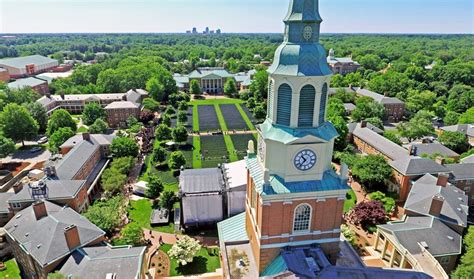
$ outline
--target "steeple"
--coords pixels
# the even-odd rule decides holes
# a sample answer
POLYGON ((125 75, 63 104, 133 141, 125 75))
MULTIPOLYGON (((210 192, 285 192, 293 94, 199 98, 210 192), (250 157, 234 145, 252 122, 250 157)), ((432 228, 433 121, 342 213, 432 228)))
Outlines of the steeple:
POLYGON ((276 51, 274 61, 268 72, 274 75, 297 76, 327 76, 332 74, 327 63, 326 52, 324 48, 319 44, 320 26, 322 20, 319 13, 319 0, 291 0, 289 6, 288 13, 284 19, 285 27, 285 32, 284 41, 276 51))

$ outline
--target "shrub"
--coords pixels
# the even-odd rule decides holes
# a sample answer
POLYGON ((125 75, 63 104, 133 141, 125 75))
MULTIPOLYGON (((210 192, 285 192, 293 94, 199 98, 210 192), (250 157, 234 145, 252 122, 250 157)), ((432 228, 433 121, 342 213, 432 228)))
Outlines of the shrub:
POLYGON ((168 254, 171 258, 176 260, 180 265, 186 265, 189 263, 193 262, 194 257, 200 250, 202 246, 200 245, 199 241, 188 236, 184 236, 184 237, 178 240, 172 247, 168 252, 168 254))
POLYGON ((354 208, 351 213, 351 221, 355 224, 360 226, 366 230, 371 227, 381 224, 385 224, 387 220, 386 212, 383 205, 380 201, 371 201, 367 202, 358 203, 354 208))

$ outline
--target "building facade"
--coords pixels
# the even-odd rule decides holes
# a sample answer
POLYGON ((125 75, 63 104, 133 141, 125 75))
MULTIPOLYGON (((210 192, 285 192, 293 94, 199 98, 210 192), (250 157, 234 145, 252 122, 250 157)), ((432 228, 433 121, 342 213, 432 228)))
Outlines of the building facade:
POLYGON ((339 74, 343 75, 355 72, 360 68, 360 64, 358 62, 354 61, 353 61, 351 57, 345 57, 341 58, 335 57, 335 53, 334 49, 330 49, 328 58, 327 59, 328 64, 333 74, 339 74))
POLYGON ((240 251, 249 250, 256 264, 250 268, 260 275, 279 255, 282 248, 290 246, 296 247, 314 245, 319 245, 333 262, 337 256, 344 201, 348 189, 347 176, 335 174, 331 166, 334 140, 338 135, 332 124, 326 121, 326 109, 331 71, 326 61, 324 48, 319 44, 320 24, 322 20, 319 14, 317 1, 291 1, 289 11, 285 19, 285 35, 283 44, 277 49, 273 65, 268 69, 269 75, 268 112, 266 121, 258 127, 258 147, 256 151, 251 142, 246 160, 248 170, 246 208, 244 213, 221 222, 218 226, 223 257, 223 265, 227 277, 232 277, 228 256, 233 249, 240 251), (228 234, 230 226, 238 236, 228 234))
POLYGON ((118 102, 114 102, 106 106, 105 109, 107 116, 107 122, 110 128, 125 127, 127 126, 127 119, 131 117, 139 118, 140 114, 140 110, 141 112, 140 106, 132 102, 128 101, 120 101, 118 102))
POLYGON ((29 77, 27 78, 19 79, 13 82, 8 83, 8 87, 11 89, 17 89, 30 88, 38 93, 38 94, 43 95, 47 95, 49 92, 48 82, 45 80, 33 77, 29 77))
POLYGON ((3 68, 0 68, 0 81, 7 82, 10 80, 10 76, 8 70, 3 68))
POLYGON ((404 117, 405 111, 405 103, 397 98, 386 96, 366 89, 356 88, 356 95, 361 96, 372 98, 376 102, 384 106, 386 119, 389 121, 396 122, 400 121, 404 117))

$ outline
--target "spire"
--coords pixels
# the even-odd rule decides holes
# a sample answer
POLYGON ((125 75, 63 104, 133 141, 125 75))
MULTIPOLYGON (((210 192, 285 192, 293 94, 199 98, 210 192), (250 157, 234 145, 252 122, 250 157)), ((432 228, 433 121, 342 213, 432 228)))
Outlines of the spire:
POLYGON ((291 0, 287 15, 284 19, 285 27, 285 41, 295 43, 315 43, 319 42, 320 25, 322 21, 319 11, 318 0, 291 0))

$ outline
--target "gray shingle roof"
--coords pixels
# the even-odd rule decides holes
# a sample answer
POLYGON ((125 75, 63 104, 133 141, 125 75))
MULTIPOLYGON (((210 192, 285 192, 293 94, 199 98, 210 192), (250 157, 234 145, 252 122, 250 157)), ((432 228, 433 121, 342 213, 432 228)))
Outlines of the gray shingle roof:
MULTIPOLYGON (((75 197, 84 185, 86 180, 55 180, 47 179, 43 181, 46 183, 47 194, 46 198, 49 200, 70 198, 75 197)), ((22 190, 12 196, 8 200, 9 203, 18 202, 29 202, 34 201, 38 199, 38 197, 34 197, 30 188, 28 184, 25 184, 22 190)))
POLYGON ((453 178, 454 176, 454 180, 467 180, 474 179, 474 163, 464 163, 460 164, 451 164, 445 165, 447 169, 449 169, 452 173, 453 178))
POLYGON ((47 83, 47 81, 32 77, 28 77, 28 78, 19 79, 13 82, 8 83, 8 87, 11 89, 21 89, 27 87, 34 87, 42 84, 47 83))
POLYGON ((58 66, 58 62, 57 60, 46 57, 39 55, 32 55, 30 56, 19 57, 13 58, 1 59, 0 61, 0 65, 4 65, 17 68, 25 68, 26 65, 31 64, 40 65, 52 63, 56 63, 58 66))
POLYGON ((180 192, 184 194, 202 193, 211 192, 218 192, 222 191, 224 183, 223 178, 222 172, 220 168, 209 168, 207 169, 191 169, 182 171, 179 178, 180 182, 180 192))
POLYGON ((465 164, 468 163, 474 163, 474 154, 472 155, 471 155, 467 157, 466 157, 463 159, 461 159, 461 162, 465 164))
POLYGON ((359 138, 370 145, 377 150, 393 160, 397 160, 402 159, 408 157, 408 150, 402 147, 382 136, 375 132, 369 128, 361 128, 359 123, 354 130, 353 135, 359 138))
MULTIPOLYGON (((376 133, 381 135, 385 132, 382 130, 370 123, 367 123, 367 124, 366 128, 371 130, 376 133)), ((360 129, 360 123, 354 122, 352 122, 348 124, 348 128, 350 133, 353 133, 356 128, 360 129)))
POLYGON ((100 146, 90 141, 82 141, 73 148, 58 164, 56 168, 57 177, 62 180, 71 180, 77 173, 80 169, 91 157, 95 153, 100 146))
POLYGON ((372 98, 375 102, 377 102, 381 104, 403 104, 405 103, 397 98, 389 97, 387 97, 385 96, 375 92, 365 89, 358 89, 357 92, 358 95, 364 96, 372 98))
POLYGON ((74 278, 103 279, 106 278, 106 275, 115 273, 118 279, 132 279, 139 278, 143 257, 146 247, 112 247, 103 245, 105 246, 87 247, 79 249, 73 253, 71 255, 58 271, 62 274, 74 278))
POLYGON ((195 70, 189 74, 189 78, 204 78, 208 76, 214 75, 217 76, 221 78, 225 78, 232 77, 232 75, 228 71, 223 68, 197 68, 199 69, 195 70))
POLYGON ((15 194, 11 192, 2 192, 4 193, 0 193, 0 213, 8 213, 10 208, 8 202, 8 200, 15 194))
MULTIPOLYGON (((100 145, 110 145, 115 137, 117 136, 110 134, 112 135, 100 134, 91 134, 90 137, 93 142, 100 145)), ((64 143, 59 147, 61 148, 68 147, 72 147, 83 141, 83 135, 79 134, 74 136, 70 138, 64 143)))
POLYGON ((127 99, 127 101, 129 101, 136 104, 140 104, 142 99, 148 96, 148 92, 142 89, 138 89, 134 90, 130 90, 126 93, 127 99))
POLYGON ((398 243, 408 250, 411 254, 421 254, 421 249, 418 243, 425 242, 428 246, 427 250, 435 257, 445 255, 461 253, 462 237, 461 235, 439 220, 429 216, 410 216, 412 217, 406 217, 405 221, 389 223, 385 225, 378 225, 379 228, 392 234, 398 243))
POLYGON ((440 196, 444 198, 443 206, 441 212, 440 219, 447 222, 463 226, 467 225, 468 208, 467 204, 468 198, 465 193, 449 183, 446 187, 437 186, 437 178, 429 174, 427 174, 416 181, 413 185, 405 204, 404 208, 417 213, 425 215, 429 215, 431 204, 434 196, 440 196))
POLYGON ((417 148, 413 150, 413 155, 416 156, 421 156, 424 154, 428 155, 439 154, 448 157, 457 157, 460 155, 440 143, 421 143, 419 144, 413 144, 412 146, 417 148))
POLYGON ((10 237, 18 243, 38 262, 40 266, 45 266, 68 255, 72 252, 68 247, 64 233, 64 229, 71 225, 77 225, 81 247, 98 239, 105 235, 103 231, 87 220, 87 219, 68 207, 61 207, 44 200, 48 215, 37 221, 33 209, 33 205, 28 207, 16 214, 14 218, 8 222, 5 228, 10 237))
POLYGON ((457 125, 442 127, 441 130, 446 131, 456 132, 460 132, 469 136, 474 137, 474 124, 461 124, 457 125))
POLYGON ((448 173, 449 171, 447 168, 441 165, 430 159, 417 157, 413 156, 404 156, 400 159, 396 160, 389 163, 392 167, 401 173, 405 175, 411 176, 420 175, 431 174, 448 173))
POLYGON ((110 104, 105 107, 106 111, 108 109, 135 109, 139 107, 134 103, 129 101, 118 101, 110 104))

